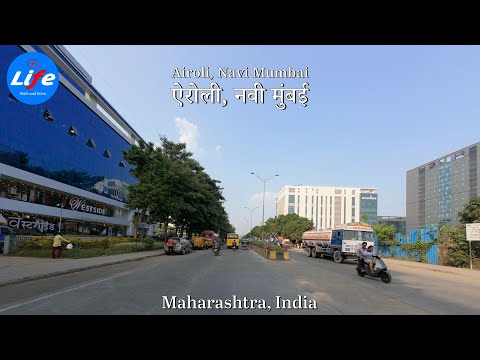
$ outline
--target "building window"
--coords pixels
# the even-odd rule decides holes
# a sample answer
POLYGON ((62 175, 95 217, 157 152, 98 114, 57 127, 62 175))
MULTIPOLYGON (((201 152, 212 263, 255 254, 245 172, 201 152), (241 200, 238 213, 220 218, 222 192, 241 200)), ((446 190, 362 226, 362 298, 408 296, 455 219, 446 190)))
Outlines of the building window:
POLYGON ((295 203, 295 195, 289 195, 289 196, 288 200, 289 198, 289 204, 291 203, 295 203))
POLYGON ((294 205, 289 205, 288 208, 288 214, 294 213, 295 212, 294 205))
POLYGON ((461 151, 455 154, 455 160, 457 160, 462 158, 466 155, 464 155, 464 151, 461 151))
POLYGON ((352 190, 352 195, 355 195, 355 190, 352 190))
POLYGON ((341 189, 335 189, 335 194, 341 194, 341 189))
POLYGON ((68 130, 67 133, 72 136, 74 136, 78 135, 78 132, 76 128, 72 125, 71 125, 68 130))
POLYGON ((107 149, 106 149, 103 154, 104 157, 109 158, 111 157, 111 152, 107 149))
POLYGON ((96 147, 96 145, 95 141, 91 138, 89 138, 86 145, 89 147, 94 148, 96 147))
POLYGON ((295 188, 289 188, 289 192, 295 192, 295 188))
POLYGON ((451 156, 448 156, 446 159, 446 161, 447 163, 451 162, 451 156))
POLYGON ((10 101, 14 102, 18 102, 19 100, 14 97, 16 96, 14 96, 10 93, 9 92, 9 96, 8 96, 10 101))
POLYGON ((49 121, 53 121, 54 119, 53 114, 47 109, 46 108, 42 115, 45 120, 49 121))

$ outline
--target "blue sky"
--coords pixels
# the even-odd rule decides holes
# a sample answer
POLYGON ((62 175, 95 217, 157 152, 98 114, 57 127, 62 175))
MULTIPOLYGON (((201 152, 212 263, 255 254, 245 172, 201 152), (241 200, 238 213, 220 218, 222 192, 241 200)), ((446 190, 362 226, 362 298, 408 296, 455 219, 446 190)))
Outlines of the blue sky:
POLYGON ((94 85, 127 120, 146 141, 158 142, 160 134, 172 140, 184 142, 212 177, 222 181, 227 211, 234 226, 243 234, 250 226, 250 212, 243 207, 260 207, 253 212, 253 226, 261 224, 263 184, 249 172, 254 171, 264 177, 280 174, 268 182, 266 189, 265 219, 274 215, 274 196, 284 185, 359 186, 377 187, 379 195, 378 215, 405 215, 406 171, 433 159, 479 141, 480 97, 480 46, 129 46, 67 46, 68 49, 92 76, 94 85), (182 108, 173 100, 171 90, 174 81, 180 82, 184 88, 189 88, 188 82, 193 81, 200 87, 209 86, 210 79, 171 79, 174 68, 198 69, 208 65, 215 80, 223 89, 222 98, 228 99, 228 105, 186 103, 182 108), (277 88, 283 82, 285 87, 300 88, 304 81, 309 82, 308 107, 288 102, 286 110, 277 110, 270 91, 265 92, 265 104, 243 103, 234 98, 234 88, 250 88, 258 80, 266 89, 277 88), (297 69, 309 68, 310 79, 253 79, 252 68, 284 69, 290 67, 297 69), (237 69, 250 68, 250 78, 221 79, 217 77, 218 67, 237 69))

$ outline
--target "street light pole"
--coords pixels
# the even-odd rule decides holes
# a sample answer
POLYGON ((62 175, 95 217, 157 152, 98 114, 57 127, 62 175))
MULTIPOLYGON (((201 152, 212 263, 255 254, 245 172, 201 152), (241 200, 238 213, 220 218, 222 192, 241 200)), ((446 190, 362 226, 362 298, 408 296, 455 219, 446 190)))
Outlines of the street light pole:
POLYGON ((267 178, 263 178, 261 177, 257 174, 253 172, 251 172, 251 174, 256 176, 259 180, 263 182, 263 192, 262 217, 262 224, 263 226, 265 222, 264 218, 265 206, 265 190, 266 182, 267 182, 274 177, 280 176, 278 175, 280 174, 271 175, 271 176, 267 178))
POLYGON ((258 207, 258 206, 252 209, 251 209, 248 207, 245 206, 243 207, 249 210, 250 210, 250 232, 253 228, 253 224, 252 219, 253 211, 257 209, 258 207))

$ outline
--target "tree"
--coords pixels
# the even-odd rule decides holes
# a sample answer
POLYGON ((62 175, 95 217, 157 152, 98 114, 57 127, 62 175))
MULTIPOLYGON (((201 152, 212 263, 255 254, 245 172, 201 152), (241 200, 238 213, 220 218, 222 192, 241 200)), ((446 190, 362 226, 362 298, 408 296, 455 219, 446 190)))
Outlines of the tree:
POLYGON ((465 228, 465 224, 456 224, 458 225, 447 224, 440 229, 440 233, 438 241, 438 244, 441 248, 444 247, 449 251, 445 254, 441 253, 442 257, 441 262, 451 266, 462 267, 467 267, 469 264, 469 246, 466 240, 465 228))
POLYGON ((384 222, 381 222, 379 225, 373 226, 373 230, 374 230, 378 240, 378 245, 386 245, 393 241, 394 240, 395 232, 395 225, 388 225, 384 222))
POLYGON ((314 229, 313 221, 303 217, 301 217, 297 214, 291 213, 293 214, 281 215, 274 218, 270 218, 266 220, 265 225, 255 227, 250 231, 250 235, 256 237, 261 237, 262 234, 270 234, 283 237, 292 240, 297 241, 301 240, 303 232, 314 229))
POLYGON ((463 224, 472 223, 476 223, 480 222, 480 197, 476 197, 471 199, 470 200, 465 206, 463 210, 458 213, 458 215, 460 218, 460 222, 463 224))
POLYGON ((135 228, 144 220, 148 210, 150 222, 162 222, 165 237, 169 228, 164 224, 172 223, 176 225, 177 232, 181 234, 186 230, 189 237, 194 232, 200 232, 206 229, 219 231, 224 234, 235 230, 230 223, 222 203, 224 199, 218 180, 213 179, 205 172, 203 167, 192 157, 192 153, 186 150, 186 145, 182 143, 175 143, 162 136, 160 140, 160 146, 155 146, 151 143, 142 143, 133 146, 123 154, 125 158, 132 166, 131 173, 139 182, 130 186, 127 201, 129 208, 137 209, 137 215, 134 219, 135 228))
POLYGON ((363 223, 367 223, 368 218, 368 214, 366 214, 364 213, 361 217, 363 223))

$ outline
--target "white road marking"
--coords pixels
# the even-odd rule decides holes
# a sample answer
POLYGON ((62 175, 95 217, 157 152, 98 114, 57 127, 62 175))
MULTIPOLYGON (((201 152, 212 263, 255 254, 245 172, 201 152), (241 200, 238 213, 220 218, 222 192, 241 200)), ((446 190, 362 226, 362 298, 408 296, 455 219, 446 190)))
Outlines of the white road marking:
POLYGON ((27 301, 23 302, 13 305, 2 308, 0 308, 0 313, 14 309, 23 306, 37 302, 43 300, 62 294, 74 291, 88 286, 93 285, 113 279, 121 276, 128 275, 134 271, 128 271, 126 272, 120 273, 113 276, 87 283, 71 288, 64 290, 59 291, 46 295, 27 301))

